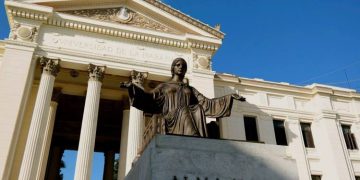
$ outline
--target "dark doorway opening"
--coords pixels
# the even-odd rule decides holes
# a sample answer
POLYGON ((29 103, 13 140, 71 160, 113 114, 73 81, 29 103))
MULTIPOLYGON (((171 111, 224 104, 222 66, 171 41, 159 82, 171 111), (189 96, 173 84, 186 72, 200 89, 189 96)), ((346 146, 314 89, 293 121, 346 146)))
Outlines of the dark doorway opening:
MULTIPOLYGON (((64 151, 68 150, 77 151, 80 135, 82 119, 85 102, 85 96, 76 96, 63 94, 59 99, 53 132, 52 141, 50 149, 46 173, 45 179, 60 179, 61 174, 60 169, 62 165, 62 158, 64 151)), ((119 100, 115 100, 101 99, 100 101, 96 135, 95 144, 95 152, 105 153, 109 154, 109 152, 114 155, 110 158, 115 159, 115 154, 119 153, 120 146, 123 103, 119 100)), ((75 165, 71 165, 70 167, 75 167, 75 165)))

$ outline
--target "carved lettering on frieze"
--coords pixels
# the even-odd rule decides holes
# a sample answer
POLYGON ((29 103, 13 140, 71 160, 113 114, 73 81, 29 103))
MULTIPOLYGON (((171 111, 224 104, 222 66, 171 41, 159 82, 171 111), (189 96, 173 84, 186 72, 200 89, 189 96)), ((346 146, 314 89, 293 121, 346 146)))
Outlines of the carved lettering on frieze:
POLYGON ((77 10, 67 11, 63 11, 63 13, 80 16, 103 21, 119 23, 123 24, 127 24, 131 26, 159 31, 174 34, 181 34, 177 30, 173 29, 162 24, 143 15, 127 8, 125 7, 121 7, 117 8, 112 8, 90 9, 77 10))
POLYGON ((53 35, 49 37, 42 42, 43 45, 52 46, 63 49, 77 50, 107 56, 121 57, 125 58, 138 59, 159 63, 169 61, 169 60, 179 56, 179 55, 172 52, 164 52, 157 48, 149 48, 139 45, 126 45, 116 44, 104 42, 99 43, 99 42, 92 40, 78 40, 70 37, 53 35))
POLYGON ((35 42, 37 38, 38 34, 38 28, 36 27, 29 26, 23 25, 19 23, 14 23, 13 27, 11 29, 10 36, 9 34, 9 39, 14 40, 20 40, 32 42, 35 42))

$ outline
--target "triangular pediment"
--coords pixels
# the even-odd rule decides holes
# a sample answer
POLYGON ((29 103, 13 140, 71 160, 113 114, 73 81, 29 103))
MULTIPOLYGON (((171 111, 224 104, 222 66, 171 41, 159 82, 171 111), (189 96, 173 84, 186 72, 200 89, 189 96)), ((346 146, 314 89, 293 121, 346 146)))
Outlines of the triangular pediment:
POLYGON ((95 9, 84 9, 76 10, 60 11, 61 13, 68 14, 76 16, 88 18, 105 22, 108 22, 116 24, 121 24, 144 29, 158 31, 171 34, 182 34, 184 33, 173 28, 163 24, 155 20, 127 7, 122 6, 120 7, 97 8, 95 9))
POLYGON ((220 41, 224 38, 224 34, 218 29, 221 26, 213 27, 189 16, 174 8, 160 1, 154 0, 75 0, 21 0, 21 2, 35 4, 53 8, 53 12, 65 13, 88 18, 114 23, 123 24, 139 28, 149 29, 172 34, 186 34, 191 36, 194 35, 199 37, 209 38, 220 41), (114 13, 119 11, 121 7, 126 7, 134 14, 133 18, 128 22, 122 22, 115 18, 114 13))

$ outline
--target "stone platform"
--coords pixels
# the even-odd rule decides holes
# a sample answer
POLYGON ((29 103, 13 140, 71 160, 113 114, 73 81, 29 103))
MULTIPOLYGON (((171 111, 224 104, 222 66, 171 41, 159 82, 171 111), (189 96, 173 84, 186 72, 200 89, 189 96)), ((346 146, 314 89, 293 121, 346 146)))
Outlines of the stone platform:
POLYGON ((295 160, 286 155, 286 146, 281 146, 237 141, 227 140, 220 140, 180 136, 156 135, 125 178, 127 180, 221 180, 282 180, 280 179, 293 180, 298 179, 297 169, 295 160))

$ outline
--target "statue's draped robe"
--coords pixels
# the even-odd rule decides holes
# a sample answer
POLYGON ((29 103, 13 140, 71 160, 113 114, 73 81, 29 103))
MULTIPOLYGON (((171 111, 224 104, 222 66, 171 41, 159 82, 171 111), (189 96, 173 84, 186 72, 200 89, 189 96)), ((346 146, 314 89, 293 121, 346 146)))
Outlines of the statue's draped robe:
POLYGON ((174 134, 207 137, 206 120, 205 116, 215 118, 230 116, 233 100, 230 94, 219 98, 209 99, 204 96, 194 88, 184 83, 169 82, 158 85, 155 89, 150 92, 146 92, 141 88, 135 85, 129 86, 129 93, 131 105, 147 113, 156 114, 160 114, 165 122, 165 130, 167 134, 174 134))

